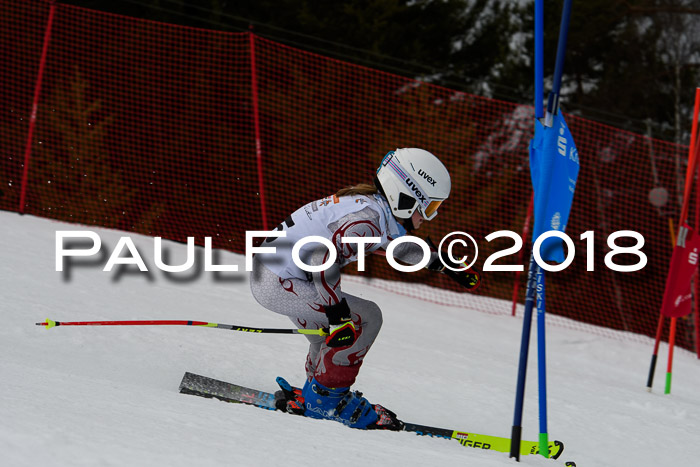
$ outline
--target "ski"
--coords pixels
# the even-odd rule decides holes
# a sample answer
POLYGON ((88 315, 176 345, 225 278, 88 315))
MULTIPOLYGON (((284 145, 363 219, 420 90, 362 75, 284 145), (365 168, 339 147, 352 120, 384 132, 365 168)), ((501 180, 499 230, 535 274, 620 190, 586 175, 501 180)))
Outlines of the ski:
MULTIPOLYGON (((218 399, 226 402, 246 404, 269 410, 276 410, 275 403, 275 397, 273 393, 252 389, 238 385, 186 372, 179 386, 180 393, 218 399)), ((456 439, 462 446, 508 453, 510 452, 510 438, 494 436, 409 423, 405 423, 403 431, 416 433, 417 435, 448 439, 456 439)), ((521 455, 539 454, 539 442, 531 441, 521 441, 521 455)), ((556 459, 562 454, 564 447, 563 443, 555 440, 549 443, 550 458, 556 459)))

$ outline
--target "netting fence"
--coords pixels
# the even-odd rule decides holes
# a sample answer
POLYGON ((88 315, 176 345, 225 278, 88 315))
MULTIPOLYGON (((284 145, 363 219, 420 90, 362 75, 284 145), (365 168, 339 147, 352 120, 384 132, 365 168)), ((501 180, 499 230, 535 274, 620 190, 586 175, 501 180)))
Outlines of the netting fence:
MULTIPOLYGON (((440 156, 452 174, 453 192, 436 219, 420 231, 436 239, 455 230, 466 231, 479 241, 479 268, 488 256, 513 244, 507 240, 486 242, 483 237, 498 230, 523 231, 531 196, 528 145, 533 133, 533 107, 475 96, 310 53, 248 33, 231 33, 145 21, 42 0, 0 0, 0 54, 2 58, 0 98, 0 209, 182 241, 193 235, 200 246, 210 236, 214 247, 243 253, 246 231, 272 228, 299 206, 356 182, 370 181, 383 154, 398 147, 422 147, 440 156)), ((567 232, 576 245, 576 260, 564 271, 547 275, 548 312, 580 323, 601 326, 596 332, 629 331, 615 336, 654 336, 672 247, 669 219, 678 220, 688 148, 566 115, 579 151, 581 168, 567 232), (648 265, 636 273, 614 272, 604 265, 608 236, 618 230, 634 230, 644 235, 648 265), (595 271, 586 271, 586 245, 579 236, 593 230, 595 271)), ((381 257, 371 257, 362 278, 392 279, 391 289, 432 302, 458 305, 494 313, 511 313, 515 273, 490 271, 476 294, 462 293, 445 277, 424 272, 406 274, 392 270, 381 257)), ((678 345, 693 349, 695 324, 692 316, 679 320, 678 345)), ((499 260, 497 264, 526 264, 530 252, 523 251, 499 260)), ((616 262, 633 264, 639 260, 632 255, 617 255, 616 262)), ((523 303, 526 277, 521 273, 518 301, 523 303)))

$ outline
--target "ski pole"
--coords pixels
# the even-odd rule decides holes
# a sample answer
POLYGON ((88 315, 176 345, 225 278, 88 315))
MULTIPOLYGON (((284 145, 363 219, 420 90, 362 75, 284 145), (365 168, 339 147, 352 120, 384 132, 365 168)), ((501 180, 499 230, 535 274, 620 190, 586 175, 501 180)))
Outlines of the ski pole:
POLYGON ((117 326, 134 325, 138 326, 155 325, 171 325, 194 326, 216 328, 237 331, 255 333, 286 334, 297 334, 325 336, 329 334, 323 329, 285 329, 263 328, 257 328, 226 324, 203 322, 205 321, 179 320, 144 320, 122 321, 94 321, 72 322, 62 322, 46 319, 45 322, 35 323, 39 326, 44 326, 48 329, 59 326, 117 326))

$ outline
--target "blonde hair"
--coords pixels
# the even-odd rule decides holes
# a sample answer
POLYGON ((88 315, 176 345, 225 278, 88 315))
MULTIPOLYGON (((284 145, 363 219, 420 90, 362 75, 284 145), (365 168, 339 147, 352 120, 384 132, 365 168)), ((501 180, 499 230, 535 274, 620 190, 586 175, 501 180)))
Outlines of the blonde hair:
POLYGON ((358 195, 364 195, 366 196, 378 193, 378 190, 374 184, 366 183, 361 183, 359 184, 350 186, 340 189, 335 195, 339 197, 343 196, 358 195))

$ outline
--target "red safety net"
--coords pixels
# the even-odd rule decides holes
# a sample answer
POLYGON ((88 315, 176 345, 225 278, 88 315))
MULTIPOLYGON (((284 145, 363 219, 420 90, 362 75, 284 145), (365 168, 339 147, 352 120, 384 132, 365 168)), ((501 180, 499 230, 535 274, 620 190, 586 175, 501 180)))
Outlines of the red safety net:
MULTIPOLYGON (((2 209, 183 241, 193 235, 200 246, 210 236, 214 247, 243 253, 246 230, 270 229, 301 205, 357 182, 370 181, 384 153, 398 147, 424 147, 439 156, 451 172, 454 190, 436 218, 420 231, 436 240, 457 229, 471 234, 479 243, 479 269, 490 255, 513 245, 508 239, 487 242, 483 237, 500 229, 523 233, 531 194, 528 145, 533 133, 533 107, 479 97, 305 52, 247 33, 230 33, 156 23, 40 0, 20 1, 0 0, 0 53, 3 59, 0 122, 2 209), (31 121, 35 94, 38 98, 35 121, 31 121)), ((547 274, 547 312, 575 320, 566 323, 617 336, 654 336, 672 247, 669 220, 677 222, 688 148, 566 115, 580 154, 581 168, 567 232, 576 246, 575 262, 563 272, 547 274), (604 264, 609 234, 621 230, 634 230, 644 235, 648 264, 639 272, 614 272, 604 264), (585 231, 594 231, 594 272, 586 271, 587 243, 578 238, 585 231), (604 328, 631 332, 616 334, 604 328)), ((516 276, 514 272, 488 272, 477 294, 463 293, 445 277, 427 272, 397 273, 380 257, 372 257, 361 280, 368 277, 395 281, 373 280, 369 283, 422 299, 509 315, 516 276)), ((694 327, 692 319, 680 319, 677 345, 692 348, 694 327)), ((527 270, 530 238, 524 249, 497 260, 494 264, 523 264, 527 270)), ((612 260, 618 264, 635 264, 640 260, 633 254, 617 254, 612 260)), ((518 302, 524 302, 525 272, 519 278, 518 302)), ((630 238, 617 241, 620 246, 633 246, 630 238)))

